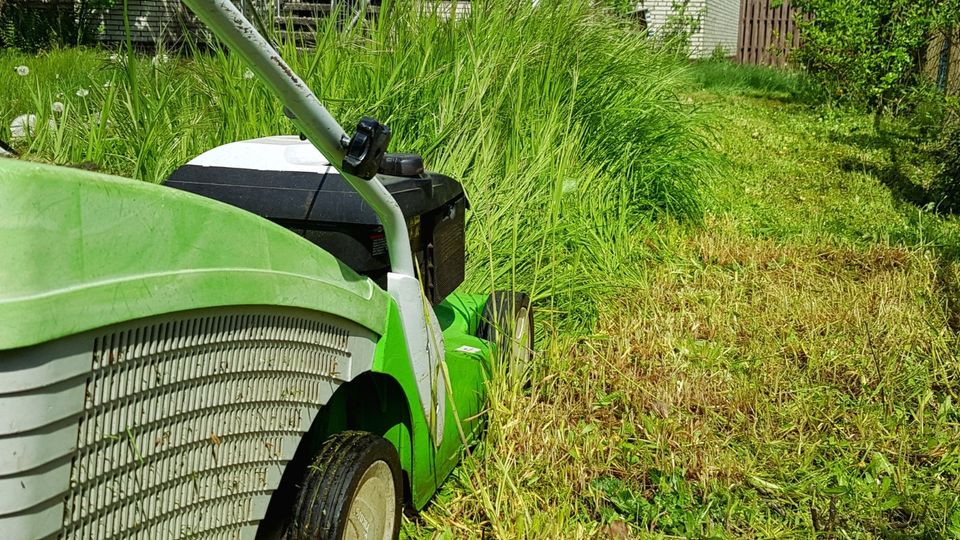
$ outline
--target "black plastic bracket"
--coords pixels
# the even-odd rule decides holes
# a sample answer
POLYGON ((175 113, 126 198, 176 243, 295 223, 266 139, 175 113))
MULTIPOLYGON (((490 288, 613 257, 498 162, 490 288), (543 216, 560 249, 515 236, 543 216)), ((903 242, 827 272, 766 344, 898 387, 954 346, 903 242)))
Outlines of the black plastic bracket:
POLYGON ((384 159, 385 153, 391 138, 391 132, 388 127, 369 117, 364 117, 358 124, 355 133, 346 144, 346 151, 342 165, 343 172, 368 180, 373 178, 379 170, 384 159))

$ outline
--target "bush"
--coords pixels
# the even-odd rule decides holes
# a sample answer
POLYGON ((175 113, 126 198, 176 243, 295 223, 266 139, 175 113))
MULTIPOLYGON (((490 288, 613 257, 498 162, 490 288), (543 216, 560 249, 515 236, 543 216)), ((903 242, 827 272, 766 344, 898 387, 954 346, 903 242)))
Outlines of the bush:
POLYGON ((94 42, 98 28, 96 14, 100 11, 114 4, 116 0, 78 0, 70 2, 54 2, 44 3, 28 0, 0 0, 0 47, 16 48, 22 51, 33 52, 48 48, 90 44, 94 42))
POLYGON ((666 19, 665 23, 656 36, 662 47, 684 57, 690 56, 691 38, 698 33, 701 27, 702 12, 692 12, 690 5, 690 0, 673 0, 671 4, 671 12, 666 19))
POLYGON ((794 4, 805 16, 798 17, 798 25, 804 39, 804 46, 795 52, 796 58, 834 99, 866 106, 879 114, 888 108, 907 104, 915 89, 924 83, 920 70, 928 39, 936 30, 952 27, 960 18, 957 1, 913 0, 870 0, 854 3, 843 0, 797 0, 794 4))

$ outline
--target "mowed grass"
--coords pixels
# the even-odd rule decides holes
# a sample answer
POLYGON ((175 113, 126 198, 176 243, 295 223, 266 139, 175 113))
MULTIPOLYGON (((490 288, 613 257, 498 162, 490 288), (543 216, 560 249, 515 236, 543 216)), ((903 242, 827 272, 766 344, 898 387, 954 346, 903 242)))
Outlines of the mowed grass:
POLYGON ((956 341, 937 298, 936 270, 927 259, 900 248, 851 249, 793 245, 739 238, 731 223, 711 222, 713 230, 675 239, 669 264, 651 270, 649 286, 626 291, 604 308, 594 336, 552 342, 543 353, 529 389, 505 388, 498 394, 488 446, 458 474, 458 484, 425 513, 424 523, 455 536, 478 537, 486 530, 498 537, 605 537, 618 528, 627 536, 754 537, 812 536, 815 531, 871 537, 924 532, 943 537, 957 534, 957 478, 956 341))
MULTIPOLYGON (((890 142, 870 135, 871 118, 796 102, 803 84, 794 76, 718 64, 687 66, 647 46, 642 37, 572 1, 536 17, 521 7, 458 23, 429 22, 344 37, 327 28, 323 54, 287 54, 339 116, 349 119, 371 111, 395 128, 398 149, 422 151, 437 168, 463 177, 474 201, 468 243, 472 255, 470 287, 479 290, 511 284, 534 291, 539 306, 538 352, 530 373, 503 373, 493 384, 488 431, 429 507, 404 523, 404 535, 425 538, 837 537, 960 537, 960 412, 957 221, 905 196, 905 184, 926 185, 937 169, 919 153, 890 152, 890 142)), ((5 116, 35 111, 60 98, 73 113, 54 130, 17 145, 29 158, 76 164, 85 162, 154 182, 195 154, 229 140, 291 131, 277 104, 244 74, 240 61, 217 52, 195 59, 109 58, 110 51, 56 51, 39 58, 2 53, 0 70, 28 63, 43 79, 0 77, 5 116), (91 62, 87 73, 41 67, 53 62, 91 62), (92 89, 87 97, 75 96, 74 86, 92 89)), ((908 139, 895 138, 897 148, 912 146, 908 139)))
MULTIPOLYGON (((555 336, 545 341, 528 386, 511 380, 496 386, 488 440, 462 467, 434 505, 406 528, 413 536, 601 538, 691 537, 696 538, 960 538, 960 384, 957 250, 960 221, 904 198, 888 172, 922 186, 936 173, 936 165, 918 152, 906 159, 870 134, 871 117, 794 103, 790 95, 764 85, 693 91, 692 100, 716 113, 713 148, 725 162, 722 178, 713 185, 715 201, 702 226, 650 223, 633 246, 638 261, 623 273, 642 276, 602 304, 592 334, 555 336)), ((912 146, 909 140, 894 138, 896 148, 912 146)), ((890 120, 888 130, 908 130, 890 120)))

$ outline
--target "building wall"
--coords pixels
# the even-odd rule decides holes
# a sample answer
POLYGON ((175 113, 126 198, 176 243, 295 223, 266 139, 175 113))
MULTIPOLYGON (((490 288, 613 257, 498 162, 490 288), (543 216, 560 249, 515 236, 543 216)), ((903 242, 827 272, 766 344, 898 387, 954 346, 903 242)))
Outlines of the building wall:
MULTIPOLYGON (((184 32, 195 33, 200 27, 193 16, 180 0, 127 0, 132 42, 147 44, 174 43, 183 40, 184 32)), ((691 57, 697 58, 710 56, 719 44, 730 55, 736 50, 739 24, 740 0, 688 0, 686 13, 700 18, 700 30, 691 37, 691 57)), ((646 12, 646 20, 652 35, 656 36, 675 12, 674 4, 683 0, 643 0, 640 4, 646 12)), ((125 39, 123 2, 117 2, 114 6, 101 15, 102 31, 100 40, 108 42, 119 42, 125 39)), ((424 4, 435 4, 442 15, 450 16, 453 12, 462 17, 470 13, 470 0, 425 0, 424 4)), ((240 5, 256 4, 259 9, 275 10, 278 2, 282 4, 287 0, 233 0, 240 5)))
MULTIPOLYGON (((719 44, 729 57, 736 50, 739 26, 740 0, 689 0, 685 11, 688 16, 698 17, 700 21, 699 31, 692 36, 690 42, 690 54, 692 58, 701 58, 710 56, 719 44)), ((655 37, 662 32, 670 17, 676 13, 674 3, 680 4, 681 0, 644 0, 641 8, 646 10, 646 19, 651 35, 655 37)))
MULTIPOLYGON (((190 11, 178 0, 128 0, 128 12, 131 30, 131 38, 133 42, 155 44, 177 42, 183 39, 185 29, 189 33, 204 32, 190 11)), ((119 42, 125 40, 123 3, 118 1, 116 6, 106 11, 101 17, 103 28, 100 39, 106 42, 119 42)), ((469 14, 471 5, 469 0, 430 0, 431 5, 435 4, 437 12, 444 16, 456 15, 462 17, 469 14)), ((279 1, 281 9, 286 0, 233 0, 241 7, 255 5, 260 13, 275 12, 279 1)))
POLYGON ((701 27, 701 38, 698 49, 694 51, 694 57, 709 57, 718 47, 723 49, 725 56, 734 56, 737 46, 740 17, 740 0, 707 0, 706 12, 701 27))
MULTIPOLYGON (((166 42, 176 42, 182 39, 185 29, 191 32, 196 30, 197 24, 192 14, 179 0, 127 0, 127 11, 130 27, 131 41, 138 43, 160 44, 166 42)), ((107 10, 101 15, 102 31, 99 39, 108 42, 119 42, 125 40, 124 14, 123 2, 117 2, 113 7, 107 10)))

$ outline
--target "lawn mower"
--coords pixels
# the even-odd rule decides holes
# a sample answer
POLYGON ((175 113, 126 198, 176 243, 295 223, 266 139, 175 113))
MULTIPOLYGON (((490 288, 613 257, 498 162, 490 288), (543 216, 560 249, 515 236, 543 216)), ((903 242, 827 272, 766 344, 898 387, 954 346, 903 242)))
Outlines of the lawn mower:
POLYGON ((208 151, 176 171, 164 186, 7 158, 0 161, 0 404, 0 529, 11 538, 342 538, 387 539, 398 537, 402 509, 421 510, 481 432, 488 380, 497 362, 525 361, 531 353, 533 321, 529 299, 522 293, 467 294, 455 291, 464 279, 465 194, 458 181, 425 170, 420 156, 387 153, 390 129, 368 117, 348 136, 307 87, 229 0, 186 0, 198 17, 273 90, 305 137, 273 137, 233 143, 208 151))

